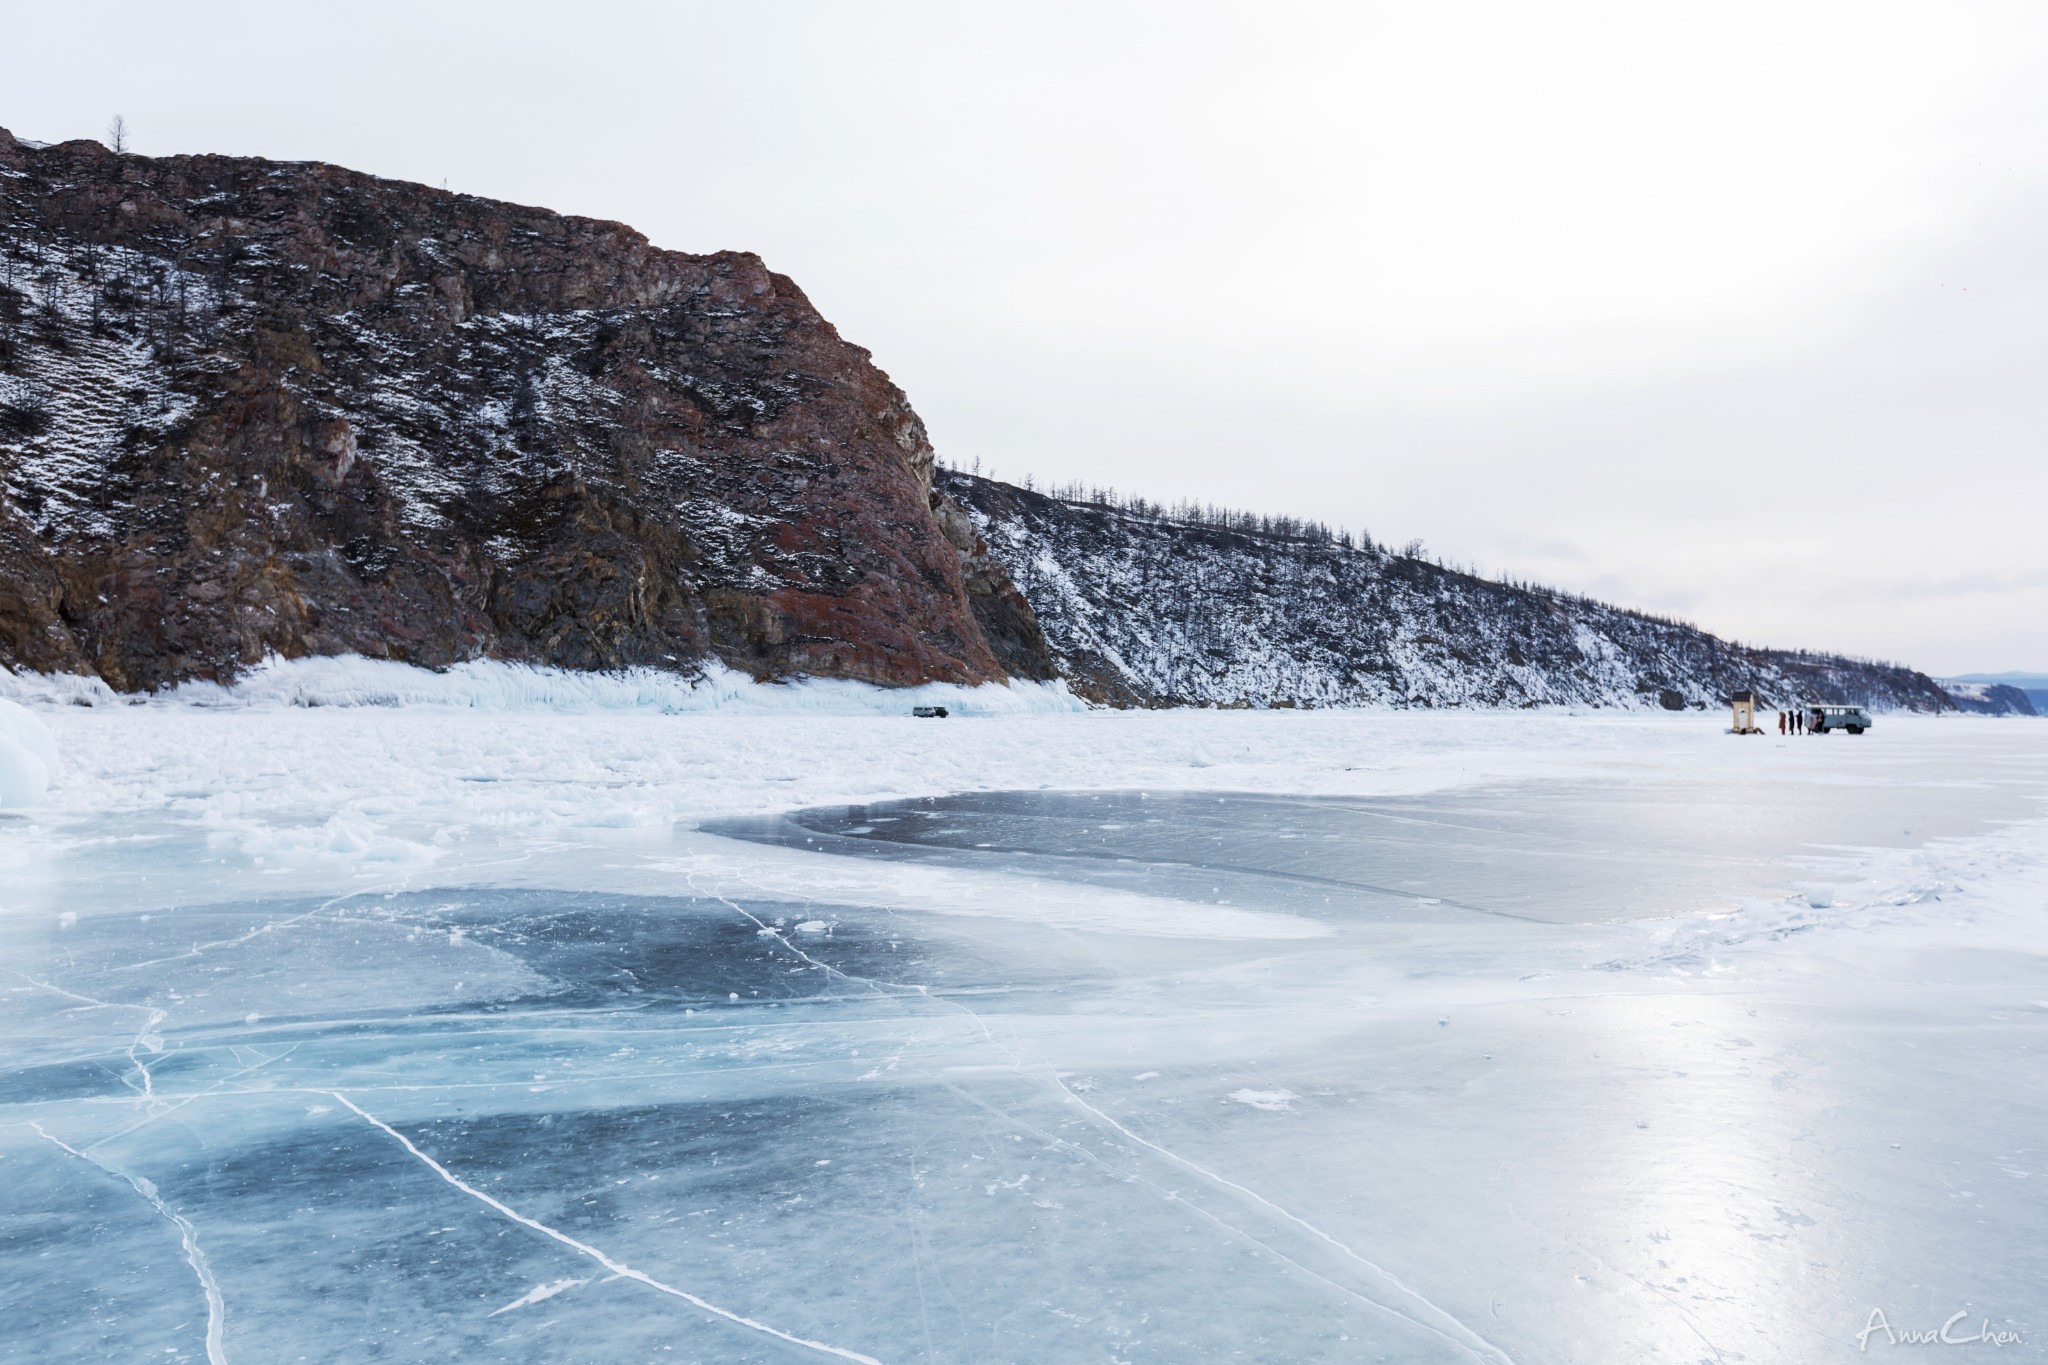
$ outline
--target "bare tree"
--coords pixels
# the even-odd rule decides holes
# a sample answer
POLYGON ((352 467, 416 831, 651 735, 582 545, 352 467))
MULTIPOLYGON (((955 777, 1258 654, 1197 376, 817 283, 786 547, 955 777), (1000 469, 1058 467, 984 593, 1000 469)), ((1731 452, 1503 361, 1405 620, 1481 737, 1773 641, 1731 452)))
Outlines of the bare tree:
POLYGON ((116 154, 126 153, 128 149, 127 125, 123 116, 117 113, 108 126, 108 144, 116 154))

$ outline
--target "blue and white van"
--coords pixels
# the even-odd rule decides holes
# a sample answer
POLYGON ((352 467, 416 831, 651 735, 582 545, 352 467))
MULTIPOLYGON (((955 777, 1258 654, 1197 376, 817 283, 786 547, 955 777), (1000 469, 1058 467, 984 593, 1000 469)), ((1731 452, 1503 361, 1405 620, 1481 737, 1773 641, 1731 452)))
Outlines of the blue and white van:
POLYGON ((1853 705, 1817 705, 1808 707, 1807 733, 1823 734, 1831 730, 1844 730, 1853 735, 1862 733, 1875 723, 1862 707, 1853 705))

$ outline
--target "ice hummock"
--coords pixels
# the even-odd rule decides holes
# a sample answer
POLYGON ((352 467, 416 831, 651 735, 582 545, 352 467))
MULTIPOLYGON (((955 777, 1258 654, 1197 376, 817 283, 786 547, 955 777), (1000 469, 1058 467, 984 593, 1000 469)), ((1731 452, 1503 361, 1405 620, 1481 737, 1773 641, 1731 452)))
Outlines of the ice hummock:
POLYGON ((57 747, 48 730, 32 712, 15 702, 0 697, 0 809, 31 806, 41 799, 56 774, 58 766, 57 747))
MULTIPOLYGON (((433 671, 395 661, 345 655, 286 659, 275 655, 246 670, 231 684, 188 681, 154 696, 157 702, 200 707, 443 707, 485 712, 588 711, 754 714, 909 714, 915 706, 945 706, 967 716, 1085 710, 1064 684, 1018 681, 970 686, 939 682, 904 688, 884 688, 847 680, 803 677, 765 684, 711 659, 690 672, 637 667, 600 673, 494 660, 471 660, 433 671)), ((124 700, 97 678, 74 675, 11 674, 0 669, 0 696, 49 704, 116 705, 124 700)))

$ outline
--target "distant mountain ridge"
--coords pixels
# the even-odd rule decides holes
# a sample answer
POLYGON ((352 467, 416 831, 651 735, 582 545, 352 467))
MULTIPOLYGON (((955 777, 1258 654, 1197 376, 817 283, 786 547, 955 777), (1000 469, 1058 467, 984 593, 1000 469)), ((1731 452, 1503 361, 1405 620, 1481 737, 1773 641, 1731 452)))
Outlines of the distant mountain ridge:
POLYGON ((2006 683, 1975 678, 1946 678, 1937 681, 1961 710, 1975 714, 2035 716, 2048 712, 2048 690, 2033 691, 2006 683))
POLYGON ((2009 671, 2001 673, 1972 673, 1955 675, 1953 681, 1960 683, 1996 684, 2016 688, 2024 694, 2036 715, 2048 717, 2048 674, 2009 671))
POLYGON ((1314 706, 1613 706, 1678 710, 1718 708, 1738 689, 1755 690, 1769 709, 1807 702, 1856 702, 1887 710, 1945 712, 1955 705, 1932 678, 1901 665, 1733 645, 1694 627, 1560 593, 1493 582, 1367 543, 1347 544, 1315 526, 1282 521, 1280 530, 1179 519, 1159 512, 1053 497, 942 468, 934 484, 972 517, 975 529, 1030 603, 1064 677, 1085 697, 1117 705, 1314 706))

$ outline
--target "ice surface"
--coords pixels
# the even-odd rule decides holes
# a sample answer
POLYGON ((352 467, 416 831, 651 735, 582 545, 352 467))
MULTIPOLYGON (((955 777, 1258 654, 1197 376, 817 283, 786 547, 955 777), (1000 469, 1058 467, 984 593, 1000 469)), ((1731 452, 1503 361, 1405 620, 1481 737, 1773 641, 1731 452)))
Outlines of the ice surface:
POLYGON ((43 808, 0 820, 0 1359, 1819 1361, 1850 1358, 1874 1307, 1899 1327, 1934 1328, 1961 1309, 2037 1349, 2048 1337, 2046 842, 2048 728, 2000 720, 1899 720, 1862 739, 1738 740, 1693 717, 1019 714, 930 723, 904 717, 191 706, 42 707, 66 763, 43 808))
POLYGON ((1944 788, 1781 780, 1769 784, 1700 782, 1621 789, 1578 781, 1504 784, 1481 789, 1372 799, 1199 792, 978 793, 808 810, 787 815, 702 823, 706 830, 781 846, 931 866, 1000 867, 1043 878, 1169 895, 1181 900, 1314 915, 1335 902, 1345 915, 1452 922, 1490 915, 1561 923, 1642 918, 1734 908, 1748 898, 1805 891, 1799 855, 1819 848, 1916 846, 1936 837, 1981 833, 2015 812, 2013 794, 1986 785, 1944 788))

